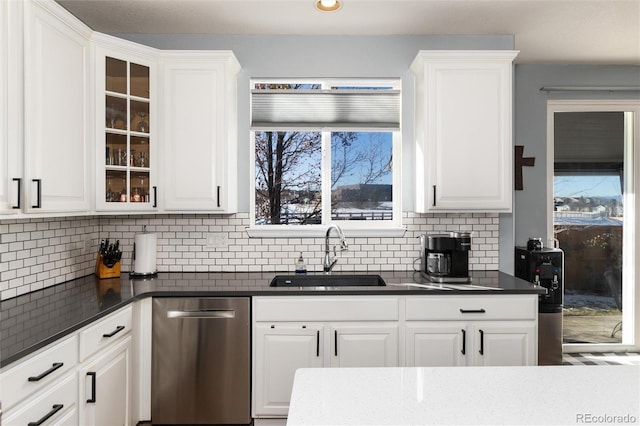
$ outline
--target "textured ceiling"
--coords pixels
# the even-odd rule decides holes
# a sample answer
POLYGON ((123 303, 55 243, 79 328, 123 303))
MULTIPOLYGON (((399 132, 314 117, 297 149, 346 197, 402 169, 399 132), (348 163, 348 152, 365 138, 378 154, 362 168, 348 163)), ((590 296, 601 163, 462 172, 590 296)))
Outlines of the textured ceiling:
POLYGON ((344 5, 339 11, 323 14, 314 9, 312 0, 56 0, 63 6, 94 30, 107 33, 190 34, 281 35, 435 35, 439 34, 490 35, 510 34, 515 36, 515 48, 520 51, 517 63, 640 64, 640 0, 373 0, 343 0, 344 5))

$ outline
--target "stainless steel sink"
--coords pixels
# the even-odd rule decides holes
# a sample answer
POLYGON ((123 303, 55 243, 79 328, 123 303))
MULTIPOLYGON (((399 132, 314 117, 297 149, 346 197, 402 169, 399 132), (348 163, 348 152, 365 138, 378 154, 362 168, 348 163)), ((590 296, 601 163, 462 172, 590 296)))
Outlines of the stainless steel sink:
POLYGON ((276 275, 270 283, 270 287, 316 287, 323 286, 327 287, 342 286, 387 286, 381 276, 368 274, 363 275, 333 274, 327 274, 325 275, 276 275))

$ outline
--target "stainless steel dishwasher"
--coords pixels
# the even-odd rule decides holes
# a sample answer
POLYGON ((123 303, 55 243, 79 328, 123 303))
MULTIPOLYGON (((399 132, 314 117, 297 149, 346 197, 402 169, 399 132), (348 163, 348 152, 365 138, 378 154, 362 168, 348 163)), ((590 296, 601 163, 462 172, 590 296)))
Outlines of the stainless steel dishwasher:
POLYGON ((251 423, 250 406, 250 306, 249 297, 231 298, 153 298, 152 365, 152 424, 247 424, 251 423))

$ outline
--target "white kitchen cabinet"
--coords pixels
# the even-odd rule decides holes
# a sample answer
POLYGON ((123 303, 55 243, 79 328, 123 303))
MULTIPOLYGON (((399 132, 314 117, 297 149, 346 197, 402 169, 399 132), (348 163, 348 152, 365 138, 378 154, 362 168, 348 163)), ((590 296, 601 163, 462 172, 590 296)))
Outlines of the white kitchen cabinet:
POLYGON ((475 343, 472 348, 473 358, 473 365, 480 366, 526 366, 537 365, 537 330, 535 322, 527 321, 504 321, 498 322, 475 323, 472 328, 475 343))
POLYGON ((19 213, 22 206, 18 201, 22 180, 22 146, 19 136, 22 121, 20 113, 23 100, 21 89, 22 85, 22 62, 19 58, 22 35, 22 28, 19 24, 22 20, 22 2, 16 2, 2 1, 0 5, 0 215, 19 213))
MULTIPOLYGON (((82 423, 78 423, 76 402, 77 400, 77 377, 75 373, 68 374, 62 379, 58 381, 43 392, 35 395, 28 399, 23 403, 8 411, 2 417, 2 424, 7 426, 40 424, 53 425, 62 425, 75 426, 82 423)), ((3 387, 6 386, 3 382, 3 387)))
POLYGON ((416 78, 415 120, 416 154, 416 212, 438 211, 461 212, 510 212, 512 208, 512 62, 517 55, 517 51, 420 51, 410 67, 416 78))
POLYGON ((232 213, 237 211, 237 110, 236 106, 237 90, 237 75, 241 67, 231 51, 195 51, 191 52, 167 51, 162 53, 162 141, 164 188, 163 208, 167 211, 202 211, 232 213))
POLYGON ((320 324, 288 323, 277 322, 272 324, 257 323, 254 328, 254 406, 254 416, 280 416, 287 414, 295 372, 299 368, 324 367, 324 361, 323 347, 324 327, 320 324))
POLYGON ((406 324, 405 332, 406 336, 405 362, 406 366, 462 366, 467 365, 467 354, 469 349, 467 345, 467 330, 466 323, 453 321, 437 321, 427 322, 419 321, 406 324))
POLYGON ((19 403, 41 392, 46 388, 70 375, 75 375, 75 371, 78 361, 78 337, 74 335, 51 345, 39 352, 18 362, 3 370, 0 376, 1 381, 0 394, 3 410, 10 410, 19 403))
POLYGON ((406 365, 423 367, 440 366, 516 366, 537 365, 532 348, 535 344, 535 324, 530 322, 475 322, 432 321, 426 322, 408 323, 406 329, 406 365))
POLYGON ((537 365, 537 295, 501 295, 499 296, 461 296, 415 297, 407 298, 405 324, 405 365, 410 367, 445 366, 516 366, 537 365))
POLYGON ((92 109, 90 91, 91 84, 90 63, 90 29, 53 1, 34 1, 23 2, 24 12, 24 173, 21 191, 24 195, 24 211, 30 213, 53 213, 88 212, 91 208, 91 147, 89 143, 92 109))
POLYGON ((131 348, 131 337, 127 336, 106 350, 102 351, 95 357, 84 364, 79 373, 81 383, 79 395, 79 410, 80 424, 87 425, 122 426, 131 424, 131 366, 130 354, 131 348))
POLYGON ((287 416, 295 369, 306 367, 347 367, 398 366, 399 301, 397 297, 378 296, 304 297, 291 296, 287 297, 253 297, 253 418, 283 418, 287 416))
POLYGON ((157 79, 158 69, 158 50, 95 32, 92 39, 95 47, 96 107, 95 143, 96 147, 96 211, 157 211, 159 190, 157 182, 159 154, 158 133, 159 128, 157 79))
POLYGON ((329 362, 329 367, 391 367, 398 366, 398 323, 386 323, 373 321, 361 323, 330 323, 330 336, 332 340, 330 349, 329 362))
POLYGON ((49 345, 35 353, 3 368, 0 374, 0 397, 2 401, 3 423, 8 425, 21 424, 43 420, 44 424, 95 425, 135 425, 140 419, 132 415, 132 356, 132 306, 129 305, 49 345))

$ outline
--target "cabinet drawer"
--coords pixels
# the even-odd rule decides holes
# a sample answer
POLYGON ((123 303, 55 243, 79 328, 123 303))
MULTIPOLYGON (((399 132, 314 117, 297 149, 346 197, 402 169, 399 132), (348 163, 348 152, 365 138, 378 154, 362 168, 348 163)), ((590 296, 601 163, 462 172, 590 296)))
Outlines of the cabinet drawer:
POLYGON ((77 336, 73 336, 53 345, 41 352, 9 368, 2 373, 1 378, 2 385, 0 389, 3 410, 7 410, 23 399, 39 391, 63 375, 77 364, 78 343, 77 336))
POLYGON ((399 299, 395 297, 378 296, 364 297, 350 297, 346 296, 334 297, 319 296, 315 297, 290 297, 263 297, 254 298, 254 321, 368 321, 372 320, 381 321, 394 321, 399 319, 399 299))
POLYGON ((85 329, 80 332, 80 362, 84 361, 90 356, 104 347, 116 341, 125 336, 130 332, 132 324, 132 307, 129 306, 101 320, 95 324, 85 329))
POLYGON ((50 425, 77 425, 77 412, 76 408, 77 390, 77 374, 69 374, 68 377, 55 384, 42 393, 9 410, 3 418, 3 424, 10 425, 26 425, 32 422, 37 422, 46 418, 43 424, 50 425))
POLYGON ((499 296, 445 296, 423 297, 408 297, 406 301, 406 320, 533 320, 537 317, 538 301, 537 295, 503 295, 499 296))

